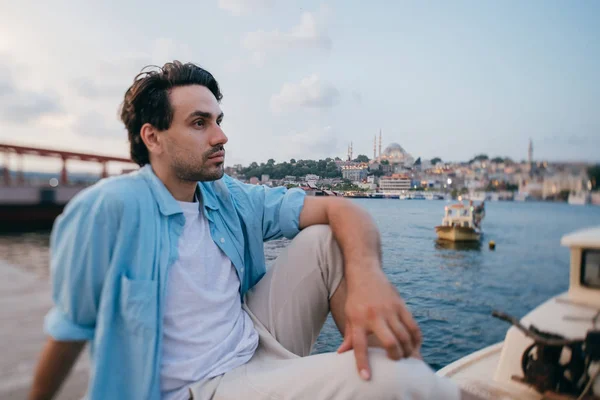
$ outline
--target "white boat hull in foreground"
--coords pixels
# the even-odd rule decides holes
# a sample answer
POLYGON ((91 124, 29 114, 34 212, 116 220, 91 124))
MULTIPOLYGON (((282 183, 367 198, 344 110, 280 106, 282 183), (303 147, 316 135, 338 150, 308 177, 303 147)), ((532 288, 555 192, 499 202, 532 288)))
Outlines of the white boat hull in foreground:
POLYGON ((550 299, 537 307, 520 320, 499 312, 494 315, 513 324, 507 331, 504 341, 475 352, 439 370, 437 374, 450 378, 464 390, 482 399, 561 400, 600 399, 600 227, 579 232, 563 237, 562 244, 571 248, 570 286, 568 291, 550 299))

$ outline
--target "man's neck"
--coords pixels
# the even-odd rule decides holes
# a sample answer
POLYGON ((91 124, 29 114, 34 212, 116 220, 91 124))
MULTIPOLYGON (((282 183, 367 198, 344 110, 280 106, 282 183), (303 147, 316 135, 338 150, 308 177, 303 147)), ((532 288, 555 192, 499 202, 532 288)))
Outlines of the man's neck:
POLYGON ((197 186, 197 182, 189 181, 183 181, 180 179, 159 168, 152 166, 153 170, 156 175, 163 183, 167 189, 177 201, 188 202, 193 202, 197 186))

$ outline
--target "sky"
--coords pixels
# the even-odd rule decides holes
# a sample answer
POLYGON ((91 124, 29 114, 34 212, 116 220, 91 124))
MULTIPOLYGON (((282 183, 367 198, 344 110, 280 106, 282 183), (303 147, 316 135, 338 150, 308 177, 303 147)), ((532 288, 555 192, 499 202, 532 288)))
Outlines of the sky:
MULTIPOLYGON (((195 62, 215 75, 223 92, 224 129, 229 138, 226 165, 307 158, 345 157, 350 141, 356 154, 373 155, 373 138, 382 130, 384 146, 395 141, 416 158, 462 161, 481 153, 526 160, 529 139, 533 140, 535 160, 600 162, 600 2, 594 0, 464 1, 247 0, 155 1, 60 1, 45 2, 0 0, 0 142, 114 155, 128 157, 127 134, 116 113, 125 91, 143 66, 176 60, 195 62)), ((27 161, 41 167, 41 160, 27 161)))

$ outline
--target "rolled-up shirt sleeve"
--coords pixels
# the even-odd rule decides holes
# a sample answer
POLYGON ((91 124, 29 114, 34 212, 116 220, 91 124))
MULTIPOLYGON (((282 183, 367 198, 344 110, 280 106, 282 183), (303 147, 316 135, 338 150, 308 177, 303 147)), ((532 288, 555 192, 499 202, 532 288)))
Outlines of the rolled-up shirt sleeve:
POLYGON ((302 189, 296 188, 288 189, 283 187, 270 188, 264 185, 263 194, 264 198, 263 219, 262 223, 263 231, 263 240, 266 241, 283 237, 292 239, 300 232, 299 223, 300 214, 303 207, 306 194, 302 189))
POLYGON ((73 200, 55 222, 50 241, 50 266, 52 289, 53 306, 46 316, 44 323, 44 331, 56 340, 63 341, 75 340, 79 341, 90 340, 94 337, 96 321, 105 274, 109 267, 116 236, 118 221, 114 205, 101 195, 97 197, 86 195, 73 200))

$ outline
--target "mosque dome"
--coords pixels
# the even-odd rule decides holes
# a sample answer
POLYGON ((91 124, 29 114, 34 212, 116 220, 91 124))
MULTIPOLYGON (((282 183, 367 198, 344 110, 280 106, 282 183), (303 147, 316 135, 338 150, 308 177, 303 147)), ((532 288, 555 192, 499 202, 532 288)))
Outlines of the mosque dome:
POLYGON ((392 143, 388 145, 382 153, 379 161, 387 160, 391 164, 411 164, 414 162, 414 158, 402 148, 402 146, 397 143, 392 143))

